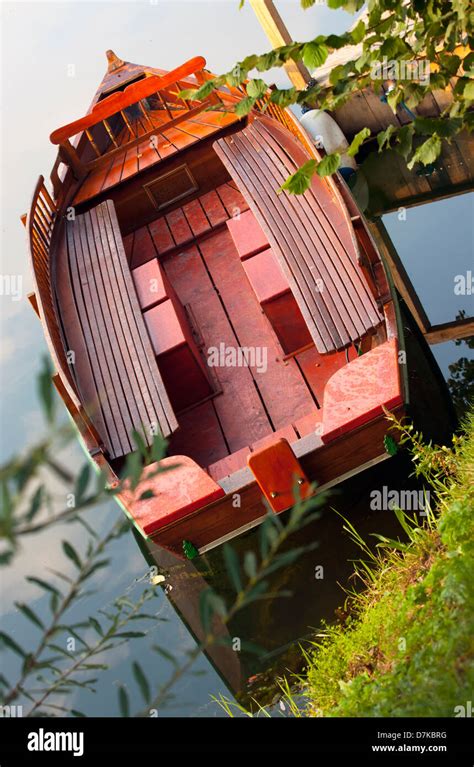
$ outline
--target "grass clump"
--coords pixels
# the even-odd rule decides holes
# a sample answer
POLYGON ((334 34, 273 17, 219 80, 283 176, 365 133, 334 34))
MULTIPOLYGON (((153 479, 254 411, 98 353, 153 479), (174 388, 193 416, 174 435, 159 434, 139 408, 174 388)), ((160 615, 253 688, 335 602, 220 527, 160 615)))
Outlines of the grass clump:
POLYGON ((416 474, 423 477, 436 493, 436 510, 427 504, 426 517, 409 516, 400 510, 395 510, 408 538, 408 542, 393 541, 380 536, 376 554, 372 552, 347 521, 346 528, 358 541, 364 552, 364 560, 357 564, 357 573, 363 580, 363 591, 350 593, 345 606, 348 616, 343 624, 328 626, 316 638, 306 655, 308 664, 304 682, 307 703, 303 715, 317 716, 388 717, 458 716, 468 702, 474 698, 474 413, 466 421, 463 437, 454 437, 452 448, 439 448, 424 444, 422 437, 412 426, 393 421, 393 427, 399 431, 402 444, 406 443, 411 452, 416 474))

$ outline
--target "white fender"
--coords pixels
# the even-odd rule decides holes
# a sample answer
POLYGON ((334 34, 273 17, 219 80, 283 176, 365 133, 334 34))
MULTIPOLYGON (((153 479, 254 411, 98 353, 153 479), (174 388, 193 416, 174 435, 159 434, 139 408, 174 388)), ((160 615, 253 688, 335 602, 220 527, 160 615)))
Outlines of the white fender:
POLYGON ((343 132, 336 122, 330 115, 323 111, 315 109, 308 111, 300 117, 300 122, 314 141, 317 147, 323 148, 329 154, 336 152, 341 153, 341 163, 340 170, 346 169, 357 170, 357 165, 355 160, 343 151, 348 148, 349 144, 343 132))

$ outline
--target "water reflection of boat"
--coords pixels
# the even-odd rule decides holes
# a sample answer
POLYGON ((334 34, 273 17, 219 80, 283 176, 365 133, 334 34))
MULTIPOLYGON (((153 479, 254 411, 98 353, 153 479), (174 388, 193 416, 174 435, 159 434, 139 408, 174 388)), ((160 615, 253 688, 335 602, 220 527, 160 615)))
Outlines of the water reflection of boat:
POLYGON ((52 132, 50 141, 60 149, 51 173, 52 194, 39 178, 26 224, 36 288, 31 300, 40 317, 56 370, 54 382, 75 422, 92 461, 107 472, 111 484, 117 479, 126 456, 134 450, 133 429, 150 445, 157 431, 169 439, 169 456, 161 464, 175 467, 118 498, 143 534, 180 557, 184 551, 202 553, 258 524, 265 515, 261 494, 278 514, 292 505, 295 476, 304 496, 313 480, 325 489, 387 458, 383 440, 387 430, 383 406, 402 416, 409 399, 407 367, 401 356, 405 342, 392 291, 376 247, 342 180, 315 177, 309 190, 299 197, 275 193, 287 176, 318 152, 290 111, 269 103, 266 93, 246 118, 231 111, 243 93, 227 87, 198 99, 179 95, 183 90, 204 85, 209 77, 199 56, 170 72, 125 63, 109 50, 107 72, 86 115, 52 132))

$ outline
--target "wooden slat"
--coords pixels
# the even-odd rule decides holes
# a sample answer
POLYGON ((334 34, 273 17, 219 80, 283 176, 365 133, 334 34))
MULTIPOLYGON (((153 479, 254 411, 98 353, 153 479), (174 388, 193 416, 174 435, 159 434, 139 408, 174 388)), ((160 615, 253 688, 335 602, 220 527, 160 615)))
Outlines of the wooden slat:
MULTIPOLYGON (((282 196, 283 201, 289 199, 294 211, 298 208, 306 213, 311 238, 317 250, 324 249, 328 256, 326 264, 332 275, 332 282, 338 289, 343 301, 341 308, 344 310, 345 301, 353 304, 352 319, 359 332, 364 333, 368 322, 377 324, 381 320, 375 304, 371 299, 369 288, 361 272, 355 266, 358 256, 358 250, 352 227, 332 199, 330 208, 312 188, 301 199, 302 204, 298 206, 299 200, 293 196, 282 196), (361 317, 361 322, 357 323, 357 315, 361 317)), ((291 162, 289 155, 295 149, 288 143, 295 144, 292 136, 282 136, 282 128, 274 125, 274 129, 282 143, 282 148, 268 130, 263 131, 263 127, 260 121, 255 121, 256 132, 261 134, 260 147, 268 145, 274 155, 274 168, 281 161, 288 172, 293 172, 297 158, 293 156, 291 162)), ((277 178, 282 181, 286 172, 277 178)), ((305 160, 301 149, 301 160, 305 160)))
POLYGON ((157 366, 138 303, 120 233, 113 203, 107 201, 66 224, 71 288, 68 299, 67 290, 67 274, 64 268, 59 274, 62 288, 60 292, 61 306, 67 335, 75 345, 81 358, 77 367, 78 383, 82 393, 90 398, 94 395, 100 406, 100 414, 90 413, 113 459, 135 450, 131 431, 136 430, 143 434, 147 442, 151 444, 156 425, 166 437, 178 427, 157 366))
POLYGON ((205 60, 201 57, 196 57, 161 77, 154 75, 130 85, 121 92, 116 93, 97 103, 89 114, 63 127, 56 130, 51 134, 50 139, 53 144, 60 144, 66 139, 77 134, 111 116, 142 99, 161 90, 180 79, 192 74, 205 66, 205 60))
POLYGON ((334 196, 324 182, 318 180, 318 193, 314 186, 303 195, 297 197, 283 193, 277 196, 276 191, 286 177, 308 158, 301 146, 297 146, 293 136, 280 125, 273 125, 269 119, 257 118, 241 132, 216 142, 216 150, 247 197, 247 201, 263 227, 289 281, 319 352, 328 352, 343 348, 380 324, 383 319, 358 264, 358 247, 348 216, 343 210, 342 202, 334 196), (320 279, 324 289, 319 293, 320 279))

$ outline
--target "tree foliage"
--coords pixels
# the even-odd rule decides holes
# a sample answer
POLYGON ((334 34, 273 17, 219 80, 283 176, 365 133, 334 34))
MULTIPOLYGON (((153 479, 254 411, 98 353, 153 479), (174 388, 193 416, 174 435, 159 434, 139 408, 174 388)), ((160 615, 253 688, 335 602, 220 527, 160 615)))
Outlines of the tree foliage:
MULTIPOLYGON (((469 0, 415 0, 409 3, 402 0, 369 0, 366 13, 352 29, 342 34, 319 35, 311 41, 291 43, 262 54, 251 54, 238 63, 228 72, 208 81, 198 89, 189 89, 185 93, 188 98, 202 99, 214 89, 224 86, 240 87, 243 99, 234 107, 239 116, 248 114, 264 94, 263 79, 248 78, 251 72, 263 73, 274 67, 282 67, 290 60, 303 61, 310 70, 322 67, 332 52, 347 49, 347 59, 330 69, 327 82, 314 82, 306 91, 276 88, 265 92, 270 101, 283 107, 308 105, 324 111, 333 111, 347 103, 354 93, 370 87, 387 103, 395 114, 400 107, 410 114, 430 93, 451 88, 451 100, 438 118, 416 118, 411 125, 399 128, 392 126, 377 135, 379 151, 390 148, 399 153, 412 169, 417 164, 432 165, 439 156, 444 142, 450 142, 459 132, 473 129, 474 79, 474 12, 469 0)), ((306 167, 292 176, 284 187, 288 192, 301 193, 307 188, 308 171, 306 167)), ((364 4, 363 0, 327 0, 328 8, 343 9, 351 13, 359 12, 364 4)), ((313 167, 321 176, 333 173, 340 165, 340 157, 335 157, 321 168, 313 167)), ((355 155, 363 142, 370 136, 369 128, 364 128, 350 152, 355 155)), ((303 9, 311 9, 316 0, 299 0, 303 9)))

